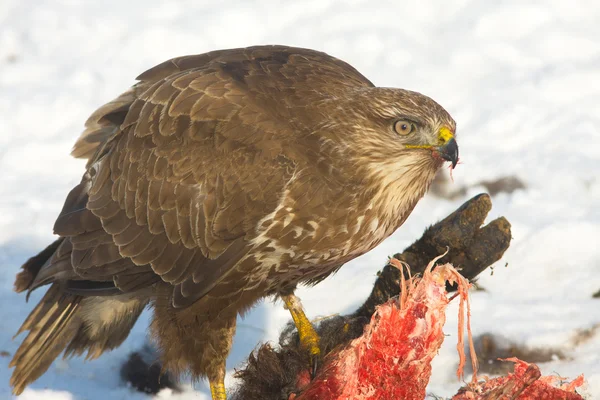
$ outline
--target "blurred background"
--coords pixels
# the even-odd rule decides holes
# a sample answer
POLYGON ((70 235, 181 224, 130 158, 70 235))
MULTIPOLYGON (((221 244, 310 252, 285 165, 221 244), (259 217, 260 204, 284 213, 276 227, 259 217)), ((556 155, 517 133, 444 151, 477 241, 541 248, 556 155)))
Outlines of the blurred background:
MULTIPOLYGON (((311 317, 349 312, 364 300, 387 256, 404 249, 427 227, 479 192, 491 191, 494 208, 489 217, 506 216, 513 226, 513 243, 503 259, 479 281, 482 290, 473 293, 473 330, 476 335, 492 333, 495 346, 545 350, 547 355, 540 364, 543 372, 572 378, 583 372, 588 382, 583 393, 600 399, 600 100, 600 3, 594 0, 486 1, 469 0, 408 2, 390 1, 213 1, 105 0, 98 2, 79 0, 0 0, 0 398, 10 398, 8 362, 19 344, 11 338, 42 293, 34 293, 30 302, 12 292, 13 278, 21 263, 52 241, 52 227, 68 191, 79 182, 84 164, 68 155, 90 112, 127 89, 141 72, 169 58, 219 49, 264 44, 284 44, 321 50, 349 62, 378 86, 400 87, 425 93, 444 106, 455 118, 462 160, 450 180, 446 170, 431 194, 421 201, 405 225, 374 251, 348 264, 336 275, 316 287, 298 291, 311 317)), ((144 345, 149 314, 145 312, 124 346, 90 363, 77 359, 56 361, 47 374, 22 395, 22 399, 142 399, 148 396, 134 393, 120 381, 119 369, 130 352, 144 345)), ((238 367, 259 341, 275 340, 290 316, 280 305, 267 300, 240 322, 228 368, 238 367)), ((449 308, 445 344, 435 362, 429 391, 440 396, 453 395, 461 384, 456 379, 456 309, 449 308)), ((160 398, 208 398, 203 381, 181 393, 161 392, 160 398)))

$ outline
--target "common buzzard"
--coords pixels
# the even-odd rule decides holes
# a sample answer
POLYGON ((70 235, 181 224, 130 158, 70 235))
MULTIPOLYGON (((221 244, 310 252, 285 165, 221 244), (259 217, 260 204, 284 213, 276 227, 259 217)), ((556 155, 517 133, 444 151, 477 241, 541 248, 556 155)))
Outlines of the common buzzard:
POLYGON ((458 162, 454 120, 440 105, 422 94, 400 89, 376 87, 349 64, 321 52, 282 46, 261 46, 173 58, 143 73, 133 87, 92 114, 73 150, 73 156, 89 159, 81 183, 70 192, 53 228, 59 239, 24 264, 14 286, 18 292, 49 285, 46 294, 18 331, 30 331, 10 363, 15 368, 11 380, 16 395, 40 376, 63 350, 66 356, 85 353, 90 359, 122 344, 142 310, 149 304, 155 310, 150 332, 158 343, 164 365, 173 372, 189 372, 194 377, 208 377, 214 399, 224 399, 225 360, 230 349, 237 316, 265 296, 280 296, 291 312, 302 341, 315 358, 319 355, 318 338, 293 292, 298 283, 316 284, 352 259, 372 249, 402 225, 444 161, 458 162))

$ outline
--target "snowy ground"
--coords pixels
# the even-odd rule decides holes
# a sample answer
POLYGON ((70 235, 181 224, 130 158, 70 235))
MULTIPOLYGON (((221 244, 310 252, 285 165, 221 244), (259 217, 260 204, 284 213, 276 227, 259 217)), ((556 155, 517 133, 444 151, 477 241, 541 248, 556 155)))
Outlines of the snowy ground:
MULTIPOLYGON (((29 305, 12 291, 13 276, 22 262, 52 240, 51 228, 68 190, 79 181, 83 164, 69 157, 70 148, 90 112, 128 87, 140 72, 168 58, 221 48, 278 43, 321 49, 351 63, 379 86, 405 87, 428 94, 449 110, 457 121, 462 163, 453 175, 457 186, 514 174, 527 183, 527 189, 494 197, 491 217, 506 216, 513 225, 513 244, 492 275, 480 279, 487 291, 472 293, 474 333, 494 332, 529 346, 551 346, 562 350, 569 359, 540 365, 544 373, 572 377, 585 372, 588 398, 600 398, 600 336, 593 336, 576 347, 572 340, 577 331, 600 324, 600 300, 591 297, 600 287, 600 5, 594 0, 486 1, 471 0, 414 2, 342 1, 239 1, 216 7, 217 1, 85 0, 3 0, 0 4, 0 267, 0 350, 13 354, 19 343, 10 339, 41 293, 36 293, 29 305)), ((348 264, 338 274, 315 288, 298 291, 310 316, 349 312, 367 296, 376 272, 388 256, 418 238, 425 226, 446 215, 482 189, 474 187, 463 197, 450 201, 428 195, 398 232, 374 251, 348 264)), ((125 356, 144 341, 148 317, 145 313, 122 348, 89 363, 79 359, 55 362, 48 373, 23 394, 21 399, 143 399, 119 383, 118 369, 125 356)), ((274 340, 289 317, 281 305, 268 302, 257 307, 239 326, 235 347, 227 365, 232 368, 240 363, 260 340, 274 340)), ((445 331, 449 334, 434 367, 430 390, 439 395, 452 395, 460 385, 455 378, 456 309, 451 307, 445 331)), ((0 356, 0 398, 10 398, 8 356, 0 356)), ((205 385, 197 384, 196 389, 170 398, 207 398, 205 385)))

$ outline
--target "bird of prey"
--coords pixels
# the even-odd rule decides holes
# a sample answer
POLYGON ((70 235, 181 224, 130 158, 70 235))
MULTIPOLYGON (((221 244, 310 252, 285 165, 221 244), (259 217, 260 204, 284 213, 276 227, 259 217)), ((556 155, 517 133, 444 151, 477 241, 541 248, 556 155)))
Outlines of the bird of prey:
POLYGON ((81 182, 69 194, 53 228, 58 239, 24 264, 14 286, 18 293, 49 285, 45 294, 18 331, 30 331, 11 361, 13 391, 17 394, 46 371, 54 359, 64 351, 65 356, 86 353, 90 359, 122 344, 144 307, 152 306, 151 336, 157 341, 164 367, 176 373, 188 372, 193 378, 208 377, 213 399, 225 400, 225 363, 235 329, 236 319, 264 296, 279 296, 291 313, 304 346, 317 363, 320 341, 293 292, 298 284, 317 284, 349 261, 373 248, 403 224, 445 160, 455 166, 458 160, 454 120, 438 103, 419 93, 401 89, 376 87, 349 64, 318 51, 282 46, 261 46, 217 51, 171 59, 141 74, 136 85, 92 114, 72 153, 88 160, 81 182))

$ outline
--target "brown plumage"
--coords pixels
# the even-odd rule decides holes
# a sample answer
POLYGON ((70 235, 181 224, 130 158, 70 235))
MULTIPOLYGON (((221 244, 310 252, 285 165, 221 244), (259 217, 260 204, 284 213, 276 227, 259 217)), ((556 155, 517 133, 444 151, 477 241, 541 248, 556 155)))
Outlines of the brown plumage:
POLYGON ((143 73, 134 87, 92 114, 72 153, 89 160, 81 182, 69 194, 53 229, 60 238, 24 265, 15 285, 18 292, 49 284, 47 293, 20 329, 30 331, 11 363, 15 368, 11 381, 15 394, 41 375, 64 349, 67 355, 87 352, 92 359, 122 343, 144 306, 153 305, 152 336, 158 341, 164 365, 175 372, 190 372, 194 377, 207 376, 212 382, 222 380, 237 316, 265 296, 291 293, 298 283, 318 283, 346 262, 373 248, 402 224, 426 190, 444 160, 457 161, 454 121, 442 107, 422 94, 399 89, 377 88, 348 64, 317 51, 278 46, 265 46, 221 51, 172 59, 143 73))

